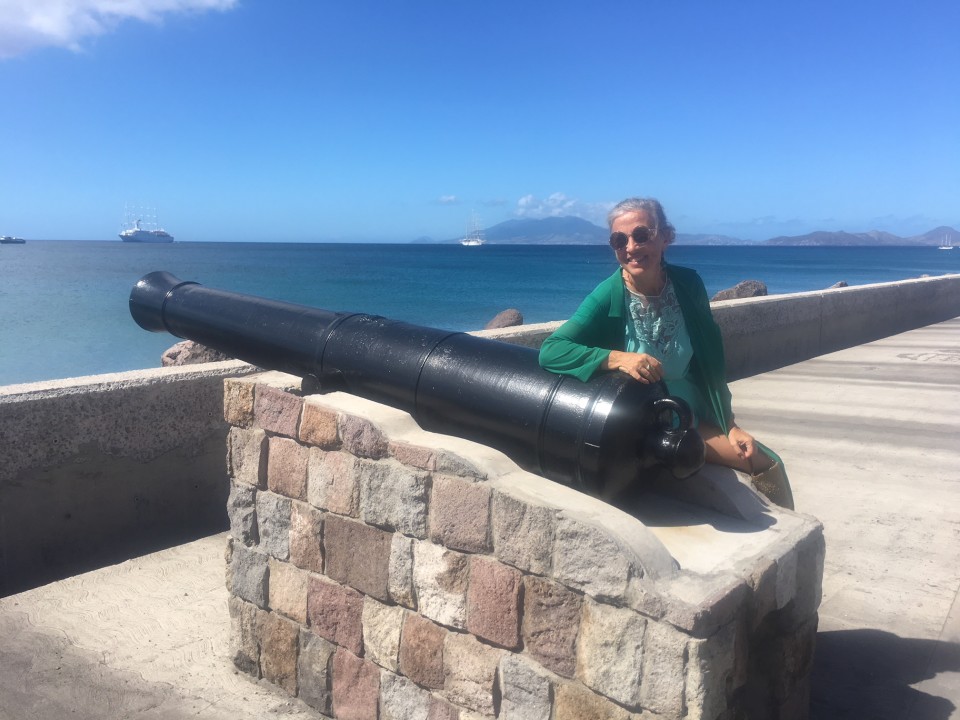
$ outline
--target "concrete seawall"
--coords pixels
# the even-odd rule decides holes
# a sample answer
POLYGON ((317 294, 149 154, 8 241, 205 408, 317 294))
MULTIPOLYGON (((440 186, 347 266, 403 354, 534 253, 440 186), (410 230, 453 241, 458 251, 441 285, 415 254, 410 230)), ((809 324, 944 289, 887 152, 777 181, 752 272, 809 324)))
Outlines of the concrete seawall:
MULTIPOLYGON (((842 349, 859 345, 908 330, 940 322, 960 315, 960 274, 783 295, 779 295, 715 302, 710 306, 724 336, 728 380, 734 381, 842 349)), ((558 321, 475 333, 483 336, 537 348, 563 321, 558 321)))
MULTIPOLYGON (((235 361, 177 368, 158 369, 32 384, 0 387, 0 438, 6 453, 0 468, 0 595, 6 595, 80 572, 226 529, 227 481, 225 441, 227 425, 223 418, 223 378, 254 372, 249 365, 235 361)), ((714 303, 714 312, 725 335, 729 379, 743 378, 846 347, 960 316, 960 274, 892 283, 714 303)), ((536 347, 559 323, 546 323, 475 334, 536 347)))
POLYGON ((247 374, 255 370, 243 362, 231 361, 183 368, 166 368, 0 387, 0 440, 4 449, 4 461, 0 465, 0 596, 223 530, 228 526, 225 506, 228 491, 225 452, 226 425, 223 419, 223 377, 247 374))

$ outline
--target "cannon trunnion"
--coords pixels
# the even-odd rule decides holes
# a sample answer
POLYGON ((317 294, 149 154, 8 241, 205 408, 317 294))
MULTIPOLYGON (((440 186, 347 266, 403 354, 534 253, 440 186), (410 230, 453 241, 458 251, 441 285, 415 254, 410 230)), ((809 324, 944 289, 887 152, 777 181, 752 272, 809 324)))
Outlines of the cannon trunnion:
POLYGON ((660 464, 669 467, 676 477, 687 477, 703 465, 704 442, 691 426, 690 410, 682 400, 665 396, 663 385, 643 385, 620 373, 606 373, 586 383, 572 377, 553 374, 539 367, 536 350, 462 333, 414 325, 366 314, 340 313, 205 287, 161 271, 145 275, 130 292, 130 310, 135 321, 145 329, 193 340, 258 366, 300 376, 306 391, 340 390, 406 411, 426 430, 458 436, 499 449, 525 469, 592 494, 609 496, 633 483, 660 464))

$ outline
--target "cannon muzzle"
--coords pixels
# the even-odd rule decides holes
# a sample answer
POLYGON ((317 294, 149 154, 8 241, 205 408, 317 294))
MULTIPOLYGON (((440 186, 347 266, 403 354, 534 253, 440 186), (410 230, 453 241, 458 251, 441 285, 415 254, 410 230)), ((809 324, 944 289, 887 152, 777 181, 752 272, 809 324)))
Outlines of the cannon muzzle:
POLYGON ((692 427, 689 407, 679 398, 667 397, 662 383, 648 386, 619 373, 605 373, 585 383, 573 377, 557 375, 540 368, 536 350, 463 333, 413 325, 372 315, 335 312, 205 287, 161 271, 145 275, 130 292, 132 318, 144 329, 190 339, 263 368, 282 371, 302 378, 304 391, 340 390, 406 411, 426 430, 462 437, 501 450, 524 469, 604 498, 638 481, 662 464, 680 479, 697 471, 704 462, 704 442, 692 427))

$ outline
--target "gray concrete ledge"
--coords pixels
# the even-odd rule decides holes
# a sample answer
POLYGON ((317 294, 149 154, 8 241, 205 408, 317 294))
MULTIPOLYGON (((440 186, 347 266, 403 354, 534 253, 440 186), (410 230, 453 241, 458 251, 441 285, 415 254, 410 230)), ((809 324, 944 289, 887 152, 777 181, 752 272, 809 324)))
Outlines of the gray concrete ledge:
POLYGON ((225 529, 226 525, 225 502, 228 490, 225 457, 226 426, 223 419, 223 378, 255 370, 246 364, 234 361, 198 366, 160 369, 0 387, 0 441, 4 448, 4 462, 0 464, 0 596, 225 529))

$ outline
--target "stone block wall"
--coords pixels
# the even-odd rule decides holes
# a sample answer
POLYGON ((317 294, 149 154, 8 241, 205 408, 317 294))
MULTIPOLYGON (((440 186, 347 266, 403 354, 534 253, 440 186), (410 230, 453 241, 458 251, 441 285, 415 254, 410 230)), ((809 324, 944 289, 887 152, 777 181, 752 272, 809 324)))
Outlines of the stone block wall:
POLYGON ((301 398, 297 379, 277 372, 225 381, 225 415, 231 426, 228 444, 230 537, 226 554, 234 662, 239 669, 277 685, 328 717, 371 720, 512 718, 526 720, 662 718, 805 718, 823 557, 822 527, 812 518, 763 506, 760 515, 733 518, 661 495, 644 500, 645 522, 602 502, 523 471, 498 452, 464 440, 423 432, 406 413, 341 393, 301 398), (678 535, 680 516, 695 530, 691 538, 678 535))

